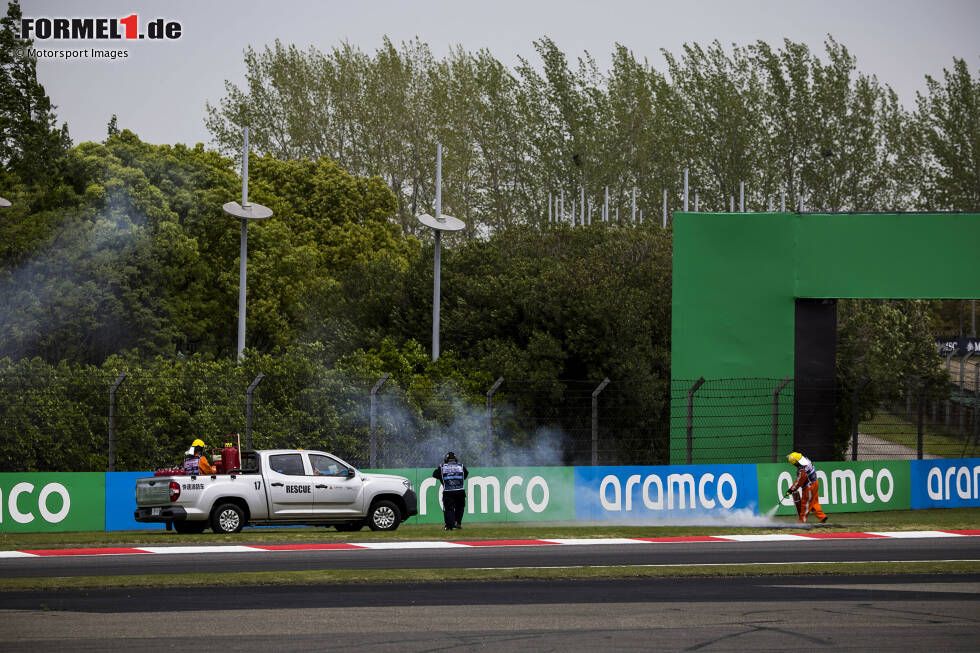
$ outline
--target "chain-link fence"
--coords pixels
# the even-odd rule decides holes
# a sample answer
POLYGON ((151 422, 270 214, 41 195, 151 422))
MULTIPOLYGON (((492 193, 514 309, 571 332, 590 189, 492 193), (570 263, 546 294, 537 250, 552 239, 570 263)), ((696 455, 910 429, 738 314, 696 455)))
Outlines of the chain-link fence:
POLYGON ((708 380, 701 378, 696 380, 673 380, 671 388, 671 461, 677 463, 719 462, 740 463, 775 461, 780 453, 791 451, 793 445, 794 384, 791 379, 722 379, 708 380))
POLYGON ((980 367, 975 365, 958 375, 952 373, 948 387, 925 387, 913 381, 904 384, 861 379, 845 388, 839 379, 809 380, 807 387, 821 390, 803 397, 794 379, 759 379, 673 380, 671 389, 670 458, 673 463, 720 461, 736 463, 777 462, 794 447, 794 419, 807 419, 817 415, 828 416, 827 423, 833 423, 833 433, 826 434, 839 460, 881 460, 972 457, 980 455, 980 367))
MULTIPOLYGON (((976 391, 953 386, 947 398, 930 398, 910 387, 902 398, 883 403, 872 419, 861 421, 859 429, 857 459, 959 458, 980 456, 980 421, 977 416, 980 399, 976 391)), ((846 459, 852 459, 853 447, 848 447, 846 459)))
MULTIPOLYGON (((101 372, 84 375, 49 367, 44 375, 0 375, 0 471, 59 471, 144 470, 177 465, 191 440, 199 437, 219 448, 228 433, 239 433, 243 444, 256 448, 300 448, 328 450, 363 468, 387 468, 435 465, 451 449, 470 465, 654 465, 692 461, 692 452, 709 452, 711 460, 751 463, 778 460, 794 447, 794 412, 801 410, 794 379, 638 380, 492 379, 483 387, 466 387, 447 379, 373 377, 348 377, 332 372, 302 385, 277 374, 224 377, 184 375, 169 377, 101 372)), ((828 403, 805 409, 835 413, 834 451, 840 460, 979 456, 978 383, 960 385, 955 378, 947 392, 938 394, 910 386, 868 406, 863 388, 838 388, 828 403)))
POLYGON ((220 447, 230 432, 239 435, 244 446, 259 448, 303 448, 328 450, 361 467, 433 466, 451 449, 472 465, 526 465, 653 464, 667 460, 667 389, 661 382, 542 379, 499 379, 485 388, 465 387, 450 379, 349 377, 333 372, 319 376, 317 383, 297 387, 290 379, 272 374, 230 378, 187 374, 165 377, 135 373, 73 373, 66 369, 44 368, 46 374, 0 374, 0 471, 44 471, 143 470, 176 465, 192 439, 203 438, 210 447, 220 447))

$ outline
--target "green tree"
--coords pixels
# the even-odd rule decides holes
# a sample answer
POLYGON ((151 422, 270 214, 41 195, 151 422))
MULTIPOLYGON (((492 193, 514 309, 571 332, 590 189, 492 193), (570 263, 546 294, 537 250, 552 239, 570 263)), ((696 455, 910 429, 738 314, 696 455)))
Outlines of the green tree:
POLYGON ((74 189, 63 180, 66 149, 70 146, 67 125, 57 127, 54 108, 37 78, 35 60, 22 54, 33 42, 19 40, 21 10, 18 1, 8 2, 7 12, 0 20, 0 193, 14 204, 0 215, 0 265, 25 260, 61 225, 60 214, 52 209, 74 201, 74 189))
POLYGON ((609 114, 605 150, 609 168, 608 176, 612 181, 611 193, 613 205, 622 208, 621 221, 632 219, 633 188, 637 189, 640 203, 648 207, 656 206, 663 188, 669 188, 671 206, 676 208, 678 170, 691 163, 684 158, 681 146, 683 129, 680 118, 683 112, 674 88, 669 84, 663 74, 653 69, 646 61, 640 62, 623 45, 617 45, 607 83, 609 114))
POLYGON ((518 82, 511 73, 485 50, 472 54, 456 47, 447 59, 436 63, 432 76, 434 106, 438 108, 438 140, 444 146, 443 167, 443 211, 465 220, 471 232, 480 232, 498 225, 506 225, 523 218, 534 193, 529 167, 524 156, 526 136, 524 125, 514 110, 517 102, 518 82))
POLYGON ((948 374, 940 366, 941 359, 935 347, 933 314, 935 302, 923 300, 841 300, 838 304, 837 363, 837 385, 838 389, 836 446, 841 457, 848 446, 851 432, 854 390, 862 385, 866 378, 870 383, 860 392, 858 408, 860 420, 871 419, 884 404, 902 398, 906 392, 923 393, 930 398, 945 397, 948 393, 948 374))
POLYGON ((975 78, 970 72, 965 59, 954 58, 952 69, 944 69, 942 82, 927 75, 927 93, 917 95, 916 129, 915 134, 924 153, 926 163, 922 207, 932 210, 977 210, 980 206, 980 76, 975 78))
MULTIPOLYGON (((547 193, 564 193, 566 216, 571 216, 572 201, 576 203, 575 222, 581 222, 581 189, 585 188, 586 202, 597 208, 608 181, 608 171, 603 160, 603 125, 607 112, 605 98, 600 89, 601 76, 593 59, 586 52, 575 70, 570 67, 566 56, 550 38, 545 37, 533 43, 541 60, 540 68, 522 58, 517 69, 521 82, 520 107, 527 125, 531 155, 534 159, 533 176, 539 182, 534 197, 544 198, 547 193)), ((548 207, 539 209, 544 213, 548 207)))
MULTIPOLYGON (((484 240, 469 240, 443 253, 442 359, 458 361, 465 381, 458 380, 462 396, 485 394, 495 377, 505 376, 499 403, 515 407, 507 437, 520 439, 544 425, 559 427, 581 446, 589 436, 579 425, 588 424, 589 398, 581 396, 583 380, 611 377, 618 385, 605 396, 615 406, 606 425, 620 455, 646 455, 647 460, 664 453, 669 349, 670 240, 668 230, 596 224, 588 228, 557 227, 546 232, 525 224, 499 230, 484 240)), ((424 247, 402 268, 383 258, 356 266, 343 276, 333 298, 335 335, 323 337, 324 342, 345 342, 348 350, 372 352, 385 337, 397 348, 410 341, 427 342, 431 327, 432 254, 424 247)), ((406 375, 402 364, 389 367, 375 366, 370 371, 406 375)))
MULTIPOLYGON (((234 325, 237 319, 239 224, 221 211, 222 204, 237 196, 240 186, 229 160, 200 147, 157 146, 144 143, 125 129, 102 144, 86 142, 68 152, 66 179, 80 191, 75 203, 41 214, 41 220, 60 225, 58 231, 41 242, 41 251, 27 262, 11 258, 0 268, 0 293, 5 309, 0 315, 0 354, 17 358, 39 356, 51 361, 63 359, 99 364, 110 354, 131 350, 146 355, 203 352, 213 356, 233 352, 234 325)), ((275 209, 274 218, 250 226, 248 344, 266 352, 293 343, 330 312, 320 299, 339 272, 356 260, 382 255, 403 256, 412 247, 389 218, 395 213, 395 199, 380 180, 353 177, 328 160, 290 161, 255 157, 252 166, 252 199, 275 209)))
POLYGON ((11 0, 8 4, 6 15, 0 21, 0 164, 3 168, 3 175, 0 179, 6 187, 19 183, 29 187, 40 184, 49 186, 53 168, 59 163, 70 145, 67 125, 57 126, 53 106, 36 76, 36 59, 21 55, 23 49, 32 45, 32 41, 19 40, 20 22, 22 15, 19 3, 11 0))
MULTIPOLYGON (((741 181, 752 194, 762 187, 762 144, 766 137, 764 124, 759 120, 763 98, 761 81, 747 49, 736 47, 728 54, 718 41, 706 49, 696 44, 684 46, 684 54, 679 60, 666 51, 668 69, 681 109, 682 152, 690 162, 692 183, 699 191, 705 208, 714 211, 728 211, 733 197, 737 208, 741 181)), ((675 163, 672 168, 675 172, 684 166, 675 163)))
POLYGON ((907 117, 894 92, 875 78, 856 72, 856 60, 843 45, 828 36, 825 62, 812 53, 806 45, 785 40, 782 50, 775 51, 766 43, 759 41, 750 49, 764 81, 764 101, 760 109, 771 135, 763 143, 765 155, 759 162, 766 194, 770 196, 786 191, 788 206, 795 206, 803 193, 807 210, 883 210, 902 207, 907 189, 898 173, 898 133, 907 117))

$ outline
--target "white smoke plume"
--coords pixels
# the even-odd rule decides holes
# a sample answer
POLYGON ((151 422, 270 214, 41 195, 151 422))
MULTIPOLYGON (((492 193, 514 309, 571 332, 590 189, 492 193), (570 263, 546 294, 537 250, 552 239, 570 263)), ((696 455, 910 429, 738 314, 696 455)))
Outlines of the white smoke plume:
POLYGON ((386 466, 434 466, 441 463, 447 451, 453 451, 461 462, 469 466, 563 466, 565 448, 568 438, 557 426, 543 426, 529 432, 511 430, 512 419, 499 419, 497 415, 511 413, 514 409, 501 402, 494 406, 494 417, 490 434, 487 429, 488 418, 485 406, 477 406, 464 399, 452 384, 444 384, 435 391, 436 398, 425 407, 436 415, 424 415, 409 402, 402 391, 394 389, 378 395, 378 422, 383 451, 378 462, 386 466))

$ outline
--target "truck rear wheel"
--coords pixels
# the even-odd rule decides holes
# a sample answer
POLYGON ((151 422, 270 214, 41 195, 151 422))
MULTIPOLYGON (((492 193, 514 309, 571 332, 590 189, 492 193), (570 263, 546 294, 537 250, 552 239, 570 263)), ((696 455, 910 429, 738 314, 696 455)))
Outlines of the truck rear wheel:
POLYGON ((368 516, 368 524, 373 531, 394 530, 398 527, 401 519, 401 514, 397 506, 389 500, 380 500, 372 506, 368 516))
POLYGON ((232 503, 226 503, 218 506, 212 511, 211 518, 211 522, 212 530, 216 533, 237 533, 241 531, 245 524, 245 518, 243 510, 237 505, 232 503))

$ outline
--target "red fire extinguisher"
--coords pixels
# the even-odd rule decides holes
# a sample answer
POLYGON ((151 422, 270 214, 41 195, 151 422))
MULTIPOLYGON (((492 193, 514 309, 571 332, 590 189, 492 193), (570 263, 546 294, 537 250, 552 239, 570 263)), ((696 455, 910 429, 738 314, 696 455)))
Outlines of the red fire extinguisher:
POLYGON ((231 440, 231 434, 229 434, 221 453, 222 454, 223 472, 227 474, 240 469, 240 456, 239 451, 231 440))

